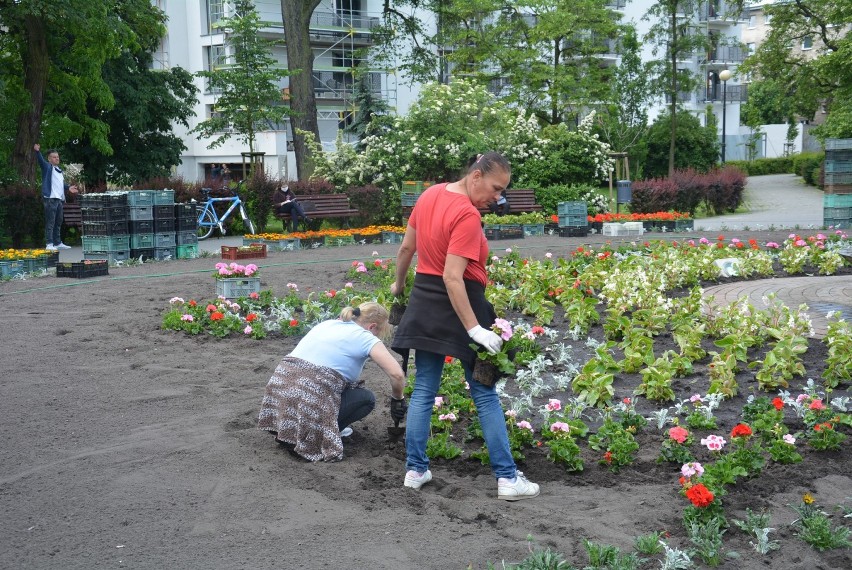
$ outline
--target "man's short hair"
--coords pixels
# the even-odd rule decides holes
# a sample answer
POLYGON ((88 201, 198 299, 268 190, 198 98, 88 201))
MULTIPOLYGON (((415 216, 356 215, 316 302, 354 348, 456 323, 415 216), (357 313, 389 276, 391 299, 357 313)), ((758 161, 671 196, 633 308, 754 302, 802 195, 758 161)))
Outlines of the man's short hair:
POLYGON ((46 156, 50 156, 52 154, 59 154, 57 149, 48 149, 45 154, 46 156))

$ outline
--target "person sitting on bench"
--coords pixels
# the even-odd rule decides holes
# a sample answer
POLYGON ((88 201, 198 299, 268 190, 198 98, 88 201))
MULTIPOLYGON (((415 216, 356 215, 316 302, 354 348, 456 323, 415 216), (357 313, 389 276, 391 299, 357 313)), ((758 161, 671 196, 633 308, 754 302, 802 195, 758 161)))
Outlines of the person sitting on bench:
POLYGON ((489 205, 488 207, 491 212, 499 216, 503 216, 508 214, 510 210, 510 206, 506 196, 506 192, 504 189, 500 197, 496 202, 489 205))
POLYGON ((299 217, 306 225, 311 219, 307 217, 304 210, 297 200, 295 196, 288 186, 284 186, 277 189, 272 198, 276 214, 290 214, 292 221, 292 231, 295 232, 298 230, 299 217))

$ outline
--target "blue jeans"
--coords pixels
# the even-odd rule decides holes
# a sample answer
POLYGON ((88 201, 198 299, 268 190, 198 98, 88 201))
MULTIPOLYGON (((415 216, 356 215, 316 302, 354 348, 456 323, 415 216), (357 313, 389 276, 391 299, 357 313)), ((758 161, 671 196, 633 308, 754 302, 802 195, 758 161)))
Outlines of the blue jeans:
MULTIPOLYGON (((430 421, 436 395, 439 390, 445 355, 418 350, 414 352, 416 369, 414 389, 410 399, 406 425, 406 446, 407 456, 406 469, 424 473, 429 467, 429 459, 426 454, 426 446, 430 433, 430 421)), ((474 380, 472 376, 472 370, 464 365, 464 372, 475 404, 489 454, 491 466, 495 478, 505 477, 510 479, 516 476, 516 465, 512 457, 508 439, 504 413, 495 388, 486 386, 474 380)))
POLYGON ((342 393, 341 398, 341 404, 338 416, 338 425, 341 430, 358 420, 362 419, 371 413, 375 407, 375 395, 369 390, 362 387, 345 389, 342 393))
POLYGON ((45 240, 46 244, 50 244, 57 245, 61 243, 61 228, 63 221, 63 209, 64 203, 62 200, 54 198, 43 198, 45 217, 45 240))

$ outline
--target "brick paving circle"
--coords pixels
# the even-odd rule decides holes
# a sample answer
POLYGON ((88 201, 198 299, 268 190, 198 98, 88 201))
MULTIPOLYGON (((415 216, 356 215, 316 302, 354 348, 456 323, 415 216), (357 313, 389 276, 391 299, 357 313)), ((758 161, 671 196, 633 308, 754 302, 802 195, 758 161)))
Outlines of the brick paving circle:
POLYGON ((778 300, 795 309, 805 303, 812 321, 815 338, 823 338, 827 331, 827 313, 831 311, 840 312, 845 320, 852 320, 852 274, 843 276, 795 277, 767 279, 752 281, 741 281, 711 286, 704 290, 705 298, 713 296, 716 305, 727 305, 746 297, 752 305, 759 308, 764 306, 763 298, 769 293, 775 293, 778 300))

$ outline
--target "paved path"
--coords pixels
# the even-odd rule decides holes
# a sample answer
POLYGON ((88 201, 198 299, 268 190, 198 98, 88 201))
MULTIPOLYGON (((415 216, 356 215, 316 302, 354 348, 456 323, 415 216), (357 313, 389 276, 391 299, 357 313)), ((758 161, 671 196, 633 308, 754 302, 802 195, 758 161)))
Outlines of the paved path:
POLYGON ((713 296, 717 305, 727 305, 746 297, 755 308, 760 309, 765 307, 763 300, 767 293, 774 292, 779 300, 792 309, 807 304, 816 338, 823 338, 827 331, 827 314, 831 311, 840 312, 845 320, 852 321, 852 276, 796 277, 750 281, 742 281, 705 288, 705 297, 713 296))
POLYGON ((741 230, 747 228, 753 230, 766 230, 772 227, 779 229, 784 228, 819 229, 823 224, 823 192, 818 188, 804 184, 799 176, 791 174, 748 177, 744 198, 744 205, 749 211, 745 213, 730 214, 697 220, 695 224, 696 230, 719 231, 741 230))

